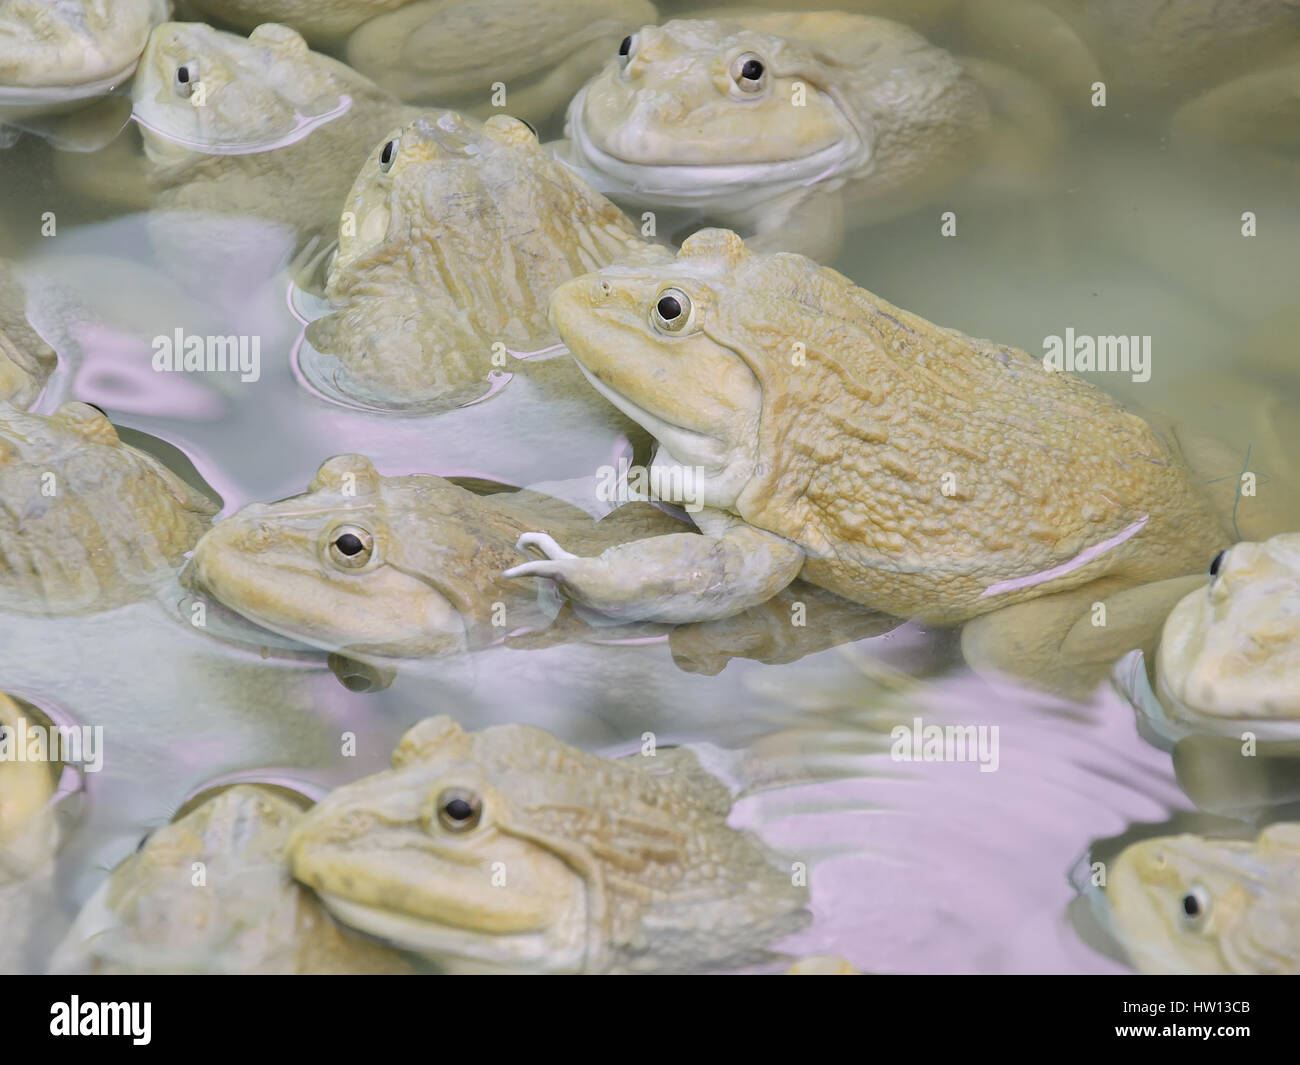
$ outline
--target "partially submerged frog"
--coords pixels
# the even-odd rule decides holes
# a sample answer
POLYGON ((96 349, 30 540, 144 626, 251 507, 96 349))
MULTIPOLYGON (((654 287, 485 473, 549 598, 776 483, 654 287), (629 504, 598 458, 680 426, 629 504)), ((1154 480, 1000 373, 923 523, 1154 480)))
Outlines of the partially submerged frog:
POLYGON ((323 4, 315 0, 198 0, 198 8, 246 30, 268 20, 291 25, 313 43, 341 50, 350 65, 402 100, 455 108, 484 118, 503 106, 509 114, 540 123, 562 109, 582 83, 599 69, 622 36, 655 17, 655 6, 644 0, 537 0, 524 6, 512 0, 355 0, 323 4), (503 86, 504 101, 496 89, 503 86))
POLYGON ((102 974, 142 973, 281 974, 409 973, 411 968, 397 953, 340 928, 311 894, 290 878, 284 855, 285 843, 304 815, 301 806, 268 788, 244 784, 225 789, 147 837, 137 852, 120 863, 85 906, 54 956, 54 971, 102 974))
POLYGON ((591 551, 613 543, 683 527, 681 523, 646 503, 623 508, 599 523, 570 504, 527 490, 480 496, 433 474, 382 478, 365 456, 344 454, 323 463, 305 494, 271 504, 252 504, 218 523, 198 543, 183 580, 259 625, 317 647, 358 656, 408 657, 452 653, 494 642, 520 626, 543 621, 535 586, 500 578, 520 536, 558 522, 591 551))
MULTIPOLYGON (((957 59, 907 27, 884 19, 834 12, 794 14, 748 13, 646 26, 626 37, 603 71, 575 96, 568 110, 563 158, 618 201, 686 213, 687 218, 734 229, 768 249, 797 250, 827 260, 840 246, 844 222, 875 221, 918 207, 971 173, 1001 138, 1009 74, 957 59)), ((1011 112, 1024 113, 1024 99, 1038 91, 1017 79, 1011 112)), ((1040 144, 1060 138, 1035 120, 1032 135, 1040 144)))
POLYGON ((142 597, 174 570, 216 513, 218 505, 146 453, 123 443, 109 420, 96 408, 76 402, 63 404, 52 416, 27 414, 0 403, 0 570, 0 609, 39 614, 66 614, 108 609, 142 597))
POLYGON ((57 361, 56 353, 38 334, 26 317, 24 291, 12 269, 4 260, 0 260, 0 400, 24 409, 30 407, 40 394, 57 361))
POLYGON ((1276 823, 1264 829, 1255 841, 1209 839, 1193 834, 1155 838, 1129 845, 1108 870, 1103 910, 1107 923, 1141 972, 1164 974, 1300 974, 1300 942, 1295 931, 1300 925, 1300 823, 1276 823))
POLYGON ((499 115, 482 124, 452 112, 434 112, 395 129, 376 145, 358 174, 342 214, 337 252, 329 272, 326 293, 337 310, 311 323, 305 336, 324 360, 305 352, 304 368, 312 380, 353 399, 382 407, 432 409, 455 406, 483 396, 490 389, 489 374, 507 369, 561 377, 569 391, 586 388, 567 360, 546 360, 531 366, 517 357, 556 347, 559 341, 547 319, 548 298, 557 284, 615 261, 669 254, 641 239, 635 225, 619 209, 550 157, 524 122, 499 115))
POLYGON ((236 213, 290 224, 302 235, 324 233, 337 222, 340 205, 376 134, 415 114, 337 60, 310 51, 299 33, 274 23, 259 26, 246 38, 194 23, 166 23, 153 30, 132 85, 133 114, 140 138, 123 135, 101 152, 61 162, 61 176, 85 194, 138 207, 236 213))
POLYGON ((314 807, 295 831, 287 849, 295 878, 312 888, 340 921, 452 969, 471 967, 569 972, 692 970, 735 963, 806 922, 807 891, 754 836, 727 826, 732 794, 685 748, 660 749, 653 757, 604 758, 569 747, 542 730, 522 725, 499 726, 468 734, 446 715, 424 720, 407 733, 393 754, 393 769, 337 789, 314 807))
POLYGON ((4 122, 40 131, 40 117, 74 110, 111 92, 131 77, 152 28, 165 20, 169 11, 169 0, 7 0, 0 8, 0 141, 4 135, 4 122))
POLYGON ((1022 70, 1056 91, 1060 98, 1078 109, 1091 108, 1097 82, 1106 84, 1108 107, 1122 107, 1124 115, 1158 115, 1169 107, 1227 79, 1251 72, 1300 47, 1300 22, 1293 0, 1179 0, 1175 4, 1136 0, 962 0, 962 30, 967 47, 1022 70))
POLYGON ((1196 571, 1227 537, 1171 443, 1100 390, 1068 374, 1052 372, 1026 353, 940 328, 889 304, 800 255, 751 253, 731 231, 705 230, 686 240, 676 262, 664 268, 616 266, 560 286, 551 300, 551 318, 594 388, 656 436, 661 484, 692 482, 703 509, 692 516, 705 536, 675 535, 615 546, 595 558, 572 557, 551 537, 524 536, 519 543, 547 556, 509 569, 508 575, 551 578, 565 595, 610 615, 677 622, 729 616, 771 596, 797 577, 889 614, 947 624, 1102 578, 1139 582, 1196 571))
MULTIPOLYGON (((58 832, 50 807, 58 779, 51 762, 20 759, 10 754, 0 760, 0 888, 22 881, 43 865, 53 853, 58 839, 58 832)), ((8 747, 13 745, 15 733, 26 724, 29 713, 5 693, 0 691, 0 729, 4 729, 8 747)), ((44 726, 44 721, 31 721, 32 725, 44 726)))

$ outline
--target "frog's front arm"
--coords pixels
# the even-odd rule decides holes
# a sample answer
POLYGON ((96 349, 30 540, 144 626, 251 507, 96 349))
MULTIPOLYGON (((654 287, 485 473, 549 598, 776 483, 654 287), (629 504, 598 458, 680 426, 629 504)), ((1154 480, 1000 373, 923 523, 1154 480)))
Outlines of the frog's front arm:
POLYGON ((543 577, 554 581, 562 594, 580 605, 619 620, 645 620, 675 624, 728 618, 774 596, 797 576, 805 558, 802 550, 792 543, 715 511, 695 515, 708 534, 677 533, 631 541, 608 549, 595 558, 571 555, 545 533, 525 533, 516 544, 521 551, 531 546, 545 553, 546 559, 528 562, 505 571, 504 577, 543 577))

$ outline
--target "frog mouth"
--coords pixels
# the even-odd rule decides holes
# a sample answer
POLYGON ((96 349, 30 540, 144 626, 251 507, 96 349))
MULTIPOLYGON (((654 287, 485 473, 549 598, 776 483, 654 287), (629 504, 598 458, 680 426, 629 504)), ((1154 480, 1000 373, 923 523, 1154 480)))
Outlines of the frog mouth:
POLYGON ((423 916, 417 917, 356 902, 328 892, 318 891, 317 896, 334 917, 346 926, 389 943, 398 949, 425 956, 445 964, 449 958, 479 966, 506 969, 523 968, 558 973, 583 971, 586 951, 581 941, 566 948, 546 931, 509 933, 481 932, 423 916))
POLYGON ((687 209, 725 204, 729 211, 744 210, 768 201, 785 192, 848 178, 868 165, 874 155, 870 136, 839 109, 843 135, 832 145, 789 160, 746 163, 650 163, 634 161, 608 151, 594 142, 582 118, 586 91, 584 87, 570 104, 570 151, 556 156, 604 193, 642 198, 647 202, 687 209))

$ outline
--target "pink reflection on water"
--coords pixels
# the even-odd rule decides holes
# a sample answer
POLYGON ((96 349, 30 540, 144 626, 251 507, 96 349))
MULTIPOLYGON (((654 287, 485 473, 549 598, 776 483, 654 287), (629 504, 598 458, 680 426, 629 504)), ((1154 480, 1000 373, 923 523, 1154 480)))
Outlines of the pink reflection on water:
POLYGON ((158 372, 152 367, 152 350, 141 338, 97 322, 77 322, 69 325, 69 332, 83 354, 74 379, 73 394, 79 400, 126 413, 198 421, 215 421, 227 416, 228 410, 225 400, 207 385, 186 374, 158 372))

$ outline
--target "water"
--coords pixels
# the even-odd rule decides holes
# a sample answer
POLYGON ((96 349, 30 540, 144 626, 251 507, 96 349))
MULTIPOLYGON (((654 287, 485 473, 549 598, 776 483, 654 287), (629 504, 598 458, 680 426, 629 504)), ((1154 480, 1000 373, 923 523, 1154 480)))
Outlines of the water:
MULTIPOLYGON (((226 618, 225 638, 184 624, 185 590, 169 586, 155 599, 89 618, 0 617, 0 687, 64 718, 105 727, 105 771, 84 777, 85 799, 59 853, 52 895, 20 967, 39 971, 61 931, 115 863, 209 783, 235 773, 325 789, 381 769, 404 729, 429 714, 449 713, 468 728, 527 721, 588 749, 625 754, 649 731, 662 743, 703 742, 838 768, 833 780, 754 794, 737 802, 733 823, 756 830, 782 854, 811 863, 813 926, 780 946, 796 956, 829 952, 875 972, 1125 972, 1123 956, 1077 897, 1069 874, 1096 849, 1168 830, 1234 831, 1276 813, 1252 807, 1225 821, 1198 811, 1176 782, 1172 756, 1139 736, 1131 709, 1105 687, 1077 704, 1008 681, 977 678, 962 663, 955 635, 912 626, 774 666, 734 656, 716 676, 683 671, 666 636, 525 650, 497 646, 469 657, 405 664, 384 691, 349 692, 328 669, 324 656, 226 618), (914 719, 999 726, 1002 744, 996 773, 969 763, 900 763, 889 759, 889 728, 914 719)), ((431 417, 352 410, 316 393, 294 366, 301 335, 290 269, 296 235, 264 220, 120 212, 70 196, 55 179, 53 149, 30 136, 0 154, 0 254, 21 261, 32 321, 60 354, 60 369, 36 409, 46 413, 69 397, 100 405, 129 436, 220 493, 224 512, 303 491, 325 458, 352 450, 369 456, 383 475, 426 472, 536 487, 598 511, 591 488, 599 466, 646 453, 645 435, 585 387, 549 388, 520 368, 484 402, 431 417), (260 337, 261 377, 154 373, 151 340, 180 328, 187 334, 260 337), (57 236, 41 236, 44 212, 55 212, 57 236)), ((1190 162, 1170 147, 1158 106, 1132 96, 1113 106, 1074 112, 1061 171, 1023 191, 957 190, 908 215, 850 232, 836 267, 873 292, 932 321, 1040 354, 1052 334, 1150 336, 1150 378, 1099 372, 1082 375, 1126 402, 1217 434, 1259 476, 1290 479, 1300 437, 1295 285, 1300 226, 1293 171, 1233 155, 1190 162), (1256 235, 1242 236, 1243 211, 1258 219, 1256 235), (956 235, 944 235, 943 211, 956 212, 956 235)), ((955 15, 932 26, 941 44, 962 41, 955 15)))

